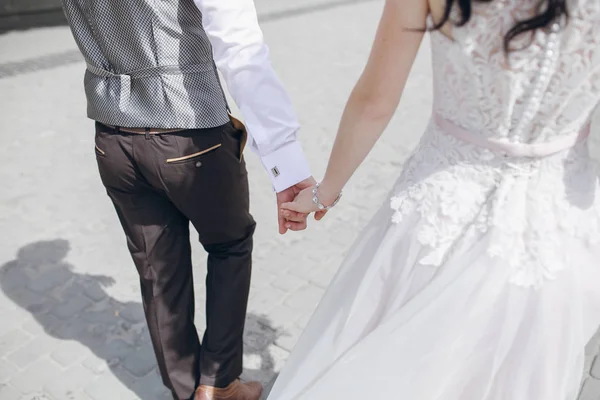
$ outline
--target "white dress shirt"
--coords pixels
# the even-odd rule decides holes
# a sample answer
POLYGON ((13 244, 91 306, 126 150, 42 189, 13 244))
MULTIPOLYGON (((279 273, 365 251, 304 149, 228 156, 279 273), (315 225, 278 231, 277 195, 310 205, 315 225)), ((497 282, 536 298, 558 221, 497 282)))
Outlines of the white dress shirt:
POLYGON ((311 176, 309 166, 297 137, 299 126, 291 101, 271 66, 268 48, 264 42, 253 0, 193 0, 203 15, 203 27, 213 47, 214 59, 227 84, 228 89, 241 112, 249 135, 248 144, 260 157, 271 178, 275 191, 280 192, 311 176))

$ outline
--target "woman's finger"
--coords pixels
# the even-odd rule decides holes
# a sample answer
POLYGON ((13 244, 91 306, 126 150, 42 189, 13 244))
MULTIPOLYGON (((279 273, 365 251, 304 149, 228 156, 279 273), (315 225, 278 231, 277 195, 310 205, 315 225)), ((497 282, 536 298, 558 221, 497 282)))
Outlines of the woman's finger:
POLYGON ((318 221, 322 220, 327 213, 329 211, 318 211, 317 213, 316 211, 314 218, 318 221))
POLYGON ((293 211, 300 213, 304 211, 299 203, 295 202, 289 202, 287 203, 283 203, 281 206, 284 210, 293 211))

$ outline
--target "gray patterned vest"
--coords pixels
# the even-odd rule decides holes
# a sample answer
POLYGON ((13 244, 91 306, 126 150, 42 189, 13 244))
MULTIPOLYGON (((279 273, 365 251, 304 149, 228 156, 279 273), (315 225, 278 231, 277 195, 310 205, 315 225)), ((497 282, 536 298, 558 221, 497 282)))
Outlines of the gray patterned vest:
POLYGON ((84 82, 88 105, 88 117, 105 124, 126 127, 179 128, 209 128, 222 125, 229 121, 226 102, 212 56, 212 49, 201 23, 202 16, 192 0, 63 0, 64 10, 76 41, 88 65, 84 82))

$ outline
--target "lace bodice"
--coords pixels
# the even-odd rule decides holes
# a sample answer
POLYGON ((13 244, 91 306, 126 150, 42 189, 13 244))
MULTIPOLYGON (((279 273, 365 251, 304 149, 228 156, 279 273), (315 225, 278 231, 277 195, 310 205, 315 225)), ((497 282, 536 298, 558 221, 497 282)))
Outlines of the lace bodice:
POLYGON ((451 40, 439 32, 432 33, 434 68, 435 111, 459 125, 484 135, 496 137, 511 137, 520 142, 543 142, 560 135, 578 131, 585 125, 600 99, 600 2, 596 0, 576 0, 570 2, 570 18, 567 24, 559 22, 545 30, 538 30, 533 34, 524 34, 514 40, 511 45, 520 49, 507 56, 503 50, 503 36, 517 21, 531 17, 538 2, 533 0, 495 0, 490 3, 474 3, 474 15, 465 27, 454 27, 451 40))
POLYGON ((534 0, 495 0, 490 3, 475 3, 473 17, 467 25, 452 29, 453 41, 439 31, 431 33, 434 77, 434 117, 418 147, 406 164, 391 201, 394 224, 415 223, 414 234, 423 248, 418 260, 423 265, 440 266, 468 241, 487 240, 488 256, 503 259, 512 270, 511 281, 520 286, 539 287, 546 281, 557 277, 559 271, 573 264, 573 255, 563 251, 561 244, 568 238, 590 245, 600 244, 600 193, 597 168, 590 160, 586 140, 581 140, 547 154, 524 156, 496 151, 480 144, 494 141, 527 149, 560 143, 584 130, 600 100, 600 0, 574 0, 570 2, 570 18, 543 30, 516 38, 512 45, 522 49, 506 55, 503 49, 503 35, 519 20, 529 18, 538 2, 534 0), (457 131, 466 132, 480 140, 461 141, 457 131))

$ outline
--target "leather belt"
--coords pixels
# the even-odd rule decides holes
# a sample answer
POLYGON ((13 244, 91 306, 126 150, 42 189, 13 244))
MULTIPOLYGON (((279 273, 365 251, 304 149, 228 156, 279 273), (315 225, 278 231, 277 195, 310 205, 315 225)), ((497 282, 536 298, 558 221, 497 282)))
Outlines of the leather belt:
POLYGON ((145 135, 147 134, 152 135, 157 135, 169 133, 180 132, 186 129, 171 129, 149 128, 130 128, 118 127, 110 125, 104 124, 106 126, 116 131, 121 132, 136 134, 145 135))

